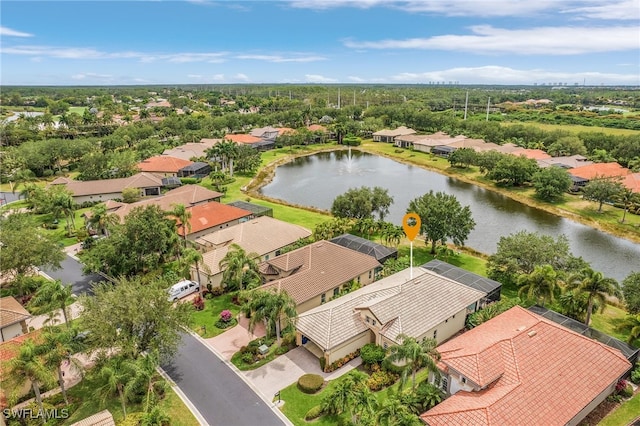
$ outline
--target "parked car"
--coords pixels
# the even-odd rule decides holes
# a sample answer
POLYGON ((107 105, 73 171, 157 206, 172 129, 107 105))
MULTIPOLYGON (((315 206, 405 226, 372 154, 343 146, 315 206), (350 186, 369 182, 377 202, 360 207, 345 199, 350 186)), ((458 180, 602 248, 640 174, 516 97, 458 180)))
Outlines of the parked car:
POLYGON ((189 280, 184 280, 175 284, 167 290, 169 294, 168 300, 172 302, 176 301, 188 295, 199 291, 200 287, 199 283, 189 280))

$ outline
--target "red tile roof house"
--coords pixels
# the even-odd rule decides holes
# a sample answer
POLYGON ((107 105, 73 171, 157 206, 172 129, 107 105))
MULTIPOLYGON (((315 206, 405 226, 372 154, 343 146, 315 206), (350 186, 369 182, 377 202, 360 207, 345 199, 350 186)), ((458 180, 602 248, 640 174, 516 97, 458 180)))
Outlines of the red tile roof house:
POLYGON ((440 379, 431 374, 430 380, 452 396, 419 417, 429 426, 460 425, 577 425, 600 403, 614 391, 618 380, 630 370, 631 365, 620 351, 574 332, 521 307, 517 306, 495 318, 439 346, 441 360, 438 365, 441 373, 440 379))
POLYGON ((336 297, 345 285, 349 285, 352 280, 363 286, 370 284, 377 278, 377 274, 381 268, 381 264, 372 257, 327 241, 319 241, 276 257, 259 265, 260 271, 267 284, 262 285, 262 289, 271 289, 284 290, 294 299, 298 313, 302 313, 320 305, 336 297))
POLYGON ((574 183, 574 191, 578 187, 586 185, 591 180, 599 178, 624 179, 627 175, 632 174, 630 170, 621 166, 621 165, 616 162, 612 162, 608 163, 596 163, 582 166, 570 169, 568 171, 574 183))
POLYGON ((0 342, 5 342, 28 332, 26 321, 31 318, 31 314, 12 296, 9 296, 0 298, 0 342))
POLYGON ((57 184, 64 185, 73 195, 73 199, 76 204, 81 204, 88 201, 95 202, 100 201, 104 201, 122 198, 122 191, 127 188, 139 188, 141 196, 159 196, 161 192, 162 182, 161 178, 151 173, 139 173, 127 178, 110 179, 87 181, 77 181, 66 178, 59 178, 53 181, 51 185, 57 184))
MULTIPOLYGON (((252 215, 252 212, 217 202, 209 202, 209 203, 198 205, 188 208, 188 210, 191 214, 190 222, 190 230, 187 226, 187 239, 194 240, 214 231, 222 229, 249 220, 252 215)), ((178 228, 178 233, 181 237, 184 235, 182 226, 178 220, 177 224, 178 228)))
POLYGON ((143 172, 153 173, 165 177, 177 177, 179 170, 192 164, 191 161, 169 156, 161 155, 149 158, 139 163, 138 164, 138 168, 143 172))

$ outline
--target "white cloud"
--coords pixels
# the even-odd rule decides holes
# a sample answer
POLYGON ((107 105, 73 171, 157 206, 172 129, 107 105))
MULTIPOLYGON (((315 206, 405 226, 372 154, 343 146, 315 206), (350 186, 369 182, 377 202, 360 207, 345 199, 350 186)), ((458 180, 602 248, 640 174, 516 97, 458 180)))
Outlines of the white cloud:
POLYGON ((200 83, 222 82, 226 79, 225 78, 224 74, 203 75, 199 74, 188 74, 187 77, 189 80, 200 83))
POLYGON ((245 82, 249 82, 250 80, 248 76, 242 73, 239 73, 234 76, 234 80, 239 81, 245 82))
POLYGON ((77 80, 93 79, 96 80, 110 80, 114 77, 113 76, 109 74, 101 74, 90 72, 86 72, 88 73, 82 73, 76 74, 71 76, 72 79, 77 80))
POLYGON ((1 26, 0 27, 0 36, 22 37, 33 37, 33 34, 28 33, 15 30, 12 29, 7 27, 1 26))
POLYGON ((360 83, 364 83, 366 80, 360 77, 354 76, 348 76, 348 79, 353 82, 360 83))
POLYGON ((356 49, 422 49, 458 51, 486 54, 549 55, 567 55, 600 52, 631 50, 636 50, 640 48, 640 40, 637 26, 599 27, 543 27, 527 29, 503 29, 485 25, 471 27, 472 35, 443 35, 426 38, 419 38, 396 40, 391 39, 378 41, 368 41, 360 42, 349 40, 344 41, 345 46, 356 49))
POLYGON ((278 55, 252 55, 247 54, 235 56, 236 59, 251 60, 255 60, 271 62, 277 63, 290 62, 312 62, 325 60, 326 58, 319 56, 301 56, 285 57, 278 55))
POLYGON ((636 20, 640 19, 640 5, 637 0, 621 0, 623 1, 611 2, 607 4, 601 4, 570 8, 563 10, 562 13, 575 14, 586 18, 595 19, 618 20, 636 20))
POLYGON ((391 82, 400 83, 458 82, 462 84, 492 84, 515 85, 526 85, 559 82, 567 83, 572 86, 575 82, 581 84, 585 81, 590 85, 609 84, 636 85, 640 84, 640 76, 636 74, 621 74, 594 72, 563 72, 540 69, 523 70, 497 66, 484 66, 480 67, 463 67, 425 72, 405 72, 390 77, 391 82))
POLYGON ((320 75, 310 74, 306 74, 305 77, 305 81, 308 83, 334 83, 338 82, 338 80, 320 75))

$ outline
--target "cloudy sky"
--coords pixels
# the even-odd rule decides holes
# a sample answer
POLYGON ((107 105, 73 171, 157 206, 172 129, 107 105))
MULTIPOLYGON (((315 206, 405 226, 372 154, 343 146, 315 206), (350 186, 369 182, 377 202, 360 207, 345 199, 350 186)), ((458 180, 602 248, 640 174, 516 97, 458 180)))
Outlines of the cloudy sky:
POLYGON ((0 83, 7 85, 73 85, 227 83, 403 83, 457 82, 461 84, 535 84, 640 85, 640 0, 432 0, 410 1, 364 0, 226 1, 57 1, 3 0, 1 4, 0 83))

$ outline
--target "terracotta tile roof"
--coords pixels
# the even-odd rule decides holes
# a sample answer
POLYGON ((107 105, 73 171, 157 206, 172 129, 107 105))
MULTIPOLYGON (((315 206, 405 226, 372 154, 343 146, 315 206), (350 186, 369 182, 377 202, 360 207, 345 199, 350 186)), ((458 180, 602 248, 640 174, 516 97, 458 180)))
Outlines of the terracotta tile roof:
POLYGON ((597 163, 573 168, 568 170, 569 174, 588 180, 600 177, 606 178, 615 177, 624 177, 631 172, 616 162, 611 162, 609 163, 597 163))
POLYGON ((3 328, 13 324, 18 323, 31 317, 31 315, 13 296, 9 296, 0 298, 0 328, 3 328))
POLYGON ((19 352, 20 347, 22 343, 29 339, 36 341, 38 341, 40 335, 43 329, 39 329, 19 336, 5 342, 0 342, 0 371, 1 371, 3 364, 7 361, 15 357, 19 352))
POLYGON ((309 131, 316 132, 314 131, 326 132, 327 130, 328 129, 324 126, 316 124, 314 124, 307 126, 307 128, 309 131))
MULTIPOLYGON (((245 217, 250 216, 251 212, 231 206, 230 206, 213 201, 188 208, 192 215, 189 221, 191 225, 191 229, 190 233, 195 233, 245 217)), ((178 226, 178 234, 183 235, 182 227, 178 226)))
POLYGON ((280 127, 282 128, 277 128, 278 134, 278 136, 289 133, 295 133, 296 131, 295 129, 286 127, 280 127))
POLYGON ((163 155, 178 158, 185 160, 189 160, 192 158, 206 157, 205 151, 213 147, 217 143, 221 142, 221 139, 201 139, 199 143, 187 143, 170 149, 166 149, 162 154, 163 155))
POLYGON ((183 168, 193 163, 191 161, 164 155, 151 157, 138 163, 138 167, 142 172, 163 173, 176 173, 183 168))
POLYGON ((621 352, 556 324, 521 307, 517 306, 491 320, 439 346, 441 357, 440 364, 463 375, 479 385, 486 385, 494 375, 500 377, 481 391, 460 391, 421 416, 422 420, 430 426, 458 424, 491 425, 518 424, 526 420, 526 424, 539 425, 562 425, 571 421, 602 392, 609 388, 630 369, 631 365, 621 352))
POLYGON ((237 244, 248 253, 254 252, 262 256, 276 250, 293 243, 300 239, 310 236, 311 232, 305 228, 266 216, 262 216, 224 229, 213 232, 197 239, 197 243, 205 247, 212 247, 203 256, 203 264, 208 266, 212 275, 220 273, 219 261, 227 254, 230 244, 237 244))
POLYGON ((261 266, 270 266, 282 271, 298 270, 287 277, 265 284, 262 288, 277 288, 285 290, 295 300, 296 304, 300 304, 313 298, 382 265, 372 257, 327 241, 319 241, 264 262, 261 266))
POLYGON ((543 151, 538 149, 521 149, 523 150, 514 151, 513 154, 516 155, 525 157, 529 159, 540 160, 551 158, 551 155, 550 155, 543 151))
POLYGON ((257 143, 258 142, 262 142, 262 139, 248 134, 227 134, 226 136, 225 134, 225 139, 236 143, 249 144, 257 143))
POLYGON ((622 182, 623 185, 630 190, 635 193, 640 193, 640 173, 634 173, 627 175, 622 182))
POLYGON ((66 184, 66 188, 71 191, 73 195, 77 197, 82 196, 115 193, 121 192, 126 188, 149 188, 162 186, 162 182, 160 178, 150 173, 146 173, 142 172, 127 178, 110 179, 86 181, 71 181, 66 184))

